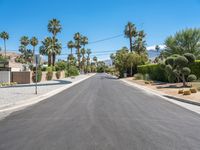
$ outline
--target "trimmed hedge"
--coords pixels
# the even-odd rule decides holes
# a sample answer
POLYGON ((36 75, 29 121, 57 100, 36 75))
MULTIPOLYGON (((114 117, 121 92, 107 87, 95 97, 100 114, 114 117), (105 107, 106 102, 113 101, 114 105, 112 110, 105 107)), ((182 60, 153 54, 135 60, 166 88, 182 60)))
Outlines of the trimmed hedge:
POLYGON ((140 73, 144 75, 147 74, 149 74, 150 79, 153 80, 165 82, 169 81, 167 79, 167 77, 165 71, 159 64, 150 64, 146 65, 141 65, 137 67, 138 73, 140 73))
POLYGON ((190 65, 189 67, 191 70, 191 74, 192 74, 196 75, 197 79, 200 79, 200 60, 196 60, 195 63, 190 65))
MULTIPOLYGON (((160 64, 149 64, 147 65, 142 65, 137 67, 138 73, 140 73, 144 75, 147 74, 149 74, 150 78, 153 80, 165 82, 168 82, 167 76, 165 71, 164 68, 162 68, 160 64)), ((192 74, 196 75, 197 79, 200 79, 200 60, 196 60, 195 63, 191 64, 189 67, 191 70, 191 74, 192 74)))

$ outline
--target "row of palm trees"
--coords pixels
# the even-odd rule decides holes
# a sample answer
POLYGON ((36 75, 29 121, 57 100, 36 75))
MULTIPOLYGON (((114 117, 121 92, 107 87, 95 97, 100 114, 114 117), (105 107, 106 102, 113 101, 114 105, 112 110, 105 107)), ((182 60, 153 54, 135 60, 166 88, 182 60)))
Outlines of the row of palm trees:
POLYGON ((73 38, 74 40, 73 42, 72 40, 67 43, 68 48, 72 51, 71 52, 68 58, 69 58, 70 61, 72 61, 76 58, 73 55, 73 48, 77 49, 76 50, 76 53, 78 62, 78 66, 79 70, 85 70, 85 68, 87 71, 90 63, 90 58, 91 50, 89 49, 85 49, 85 47, 88 43, 88 39, 87 37, 82 35, 78 32, 76 33, 75 33, 73 38), (86 66, 86 68, 84 67, 86 66))

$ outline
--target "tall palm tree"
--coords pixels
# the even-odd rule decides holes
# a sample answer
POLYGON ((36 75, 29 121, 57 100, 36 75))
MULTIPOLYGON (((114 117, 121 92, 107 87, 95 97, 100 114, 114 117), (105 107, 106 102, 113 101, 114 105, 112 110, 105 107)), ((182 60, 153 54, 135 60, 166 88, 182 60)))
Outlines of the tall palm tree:
POLYGON ((158 44, 157 46, 156 44, 155 49, 158 53, 160 49, 159 45, 158 44))
POLYGON ((33 51, 32 52, 34 57, 35 53, 35 48, 38 44, 38 39, 36 37, 32 37, 30 40, 30 43, 33 47, 33 51))
POLYGON ((88 71, 89 64, 90 62, 90 58, 91 50, 89 49, 86 50, 87 56, 87 73, 88 71))
POLYGON ((21 45, 25 46, 25 47, 29 45, 30 42, 28 36, 22 36, 20 40, 21 45))
POLYGON ((78 65, 80 71, 81 67, 81 54, 80 50, 81 46, 81 41, 82 37, 80 33, 78 31, 76 34, 75 32, 74 38, 75 42, 75 46, 77 50, 77 51, 78 65))
POLYGON ((137 36, 137 33, 136 28, 134 24, 130 22, 128 22, 128 23, 125 27, 124 33, 126 38, 129 38, 130 44, 130 50, 132 53, 133 49, 133 42, 132 38, 137 36))
POLYGON ((96 56, 93 57, 93 61, 94 61, 96 66, 97 66, 97 62, 98 60, 96 56))
POLYGON ((143 30, 141 31, 139 31, 138 34, 137 38, 134 43, 133 45, 133 49, 137 54, 141 55, 142 54, 147 55, 146 48, 146 41, 144 39, 146 35, 145 34, 143 30))
POLYGON ((0 38, 2 38, 4 42, 4 48, 5 58, 6 56, 6 40, 10 39, 9 38, 9 34, 6 32, 4 31, 0 33, 0 38))
POLYGON ((81 46, 82 44, 84 48, 87 43, 88 45, 88 38, 85 36, 84 35, 81 39, 81 46))
POLYGON ((55 47, 56 43, 57 39, 56 40, 56 35, 61 32, 62 28, 59 20, 55 19, 53 19, 49 21, 48 26, 48 31, 53 34, 53 42, 52 40, 54 47, 53 45, 52 58, 52 63, 53 67, 55 65, 56 55, 60 53, 57 53, 56 46, 55 47))
POLYGON ((73 52, 72 53, 72 49, 73 49, 75 45, 74 45, 73 41, 69 41, 67 44, 67 46, 71 51, 71 56, 73 52))
POLYGON ((42 42, 42 46, 40 46, 39 51, 40 49, 40 54, 43 55, 47 55, 48 57, 48 66, 51 66, 52 62, 52 58, 53 46, 52 38, 50 37, 45 38, 42 42))
POLYGON ((85 48, 83 48, 81 49, 82 61, 81 63, 82 65, 81 64, 83 71, 85 67, 85 60, 86 62, 85 56, 86 52, 85 48))

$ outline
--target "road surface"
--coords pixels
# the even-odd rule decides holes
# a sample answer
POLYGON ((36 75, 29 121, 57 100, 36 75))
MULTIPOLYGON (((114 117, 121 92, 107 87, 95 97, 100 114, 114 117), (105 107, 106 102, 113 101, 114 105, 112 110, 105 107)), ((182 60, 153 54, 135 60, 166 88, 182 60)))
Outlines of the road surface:
POLYGON ((0 122, 0 150, 200 150, 200 115, 164 100, 161 98, 147 93, 139 89, 125 85, 124 83, 105 74, 98 74, 79 84, 35 105, 14 113, 0 122))

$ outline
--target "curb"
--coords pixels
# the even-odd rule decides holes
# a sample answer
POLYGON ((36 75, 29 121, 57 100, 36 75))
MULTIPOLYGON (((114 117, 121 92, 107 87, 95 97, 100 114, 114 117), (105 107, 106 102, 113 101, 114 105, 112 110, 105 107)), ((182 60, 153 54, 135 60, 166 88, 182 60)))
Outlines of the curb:
POLYGON ((52 91, 36 97, 29 99, 29 102, 28 103, 24 103, 22 102, 17 104, 17 106, 9 107, 9 105, 5 107, 2 108, 4 109, 0 109, 0 113, 5 113, 11 111, 13 112, 14 111, 22 109, 29 106, 37 103, 47 99, 48 98, 53 96, 73 86, 80 83, 81 82, 88 79, 96 74, 93 74, 77 81, 73 82, 70 84, 64 86, 52 91))
POLYGON ((131 85, 135 86, 136 87, 144 90, 144 89, 148 91, 150 91, 154 94, 158 96, 162 96, 160 97, 167 99, 165 98, 171 99, 182 102, 198 106, 200 106, 200 103, 191 101, 187 99, 180 98, 166 94, 158 93, 158 91, 151 89, 148 88, 144 86, 140 85, 136 83, 134 83, 130 81, 128 81, 124 79, 119 79, 122 81, 131 85))

